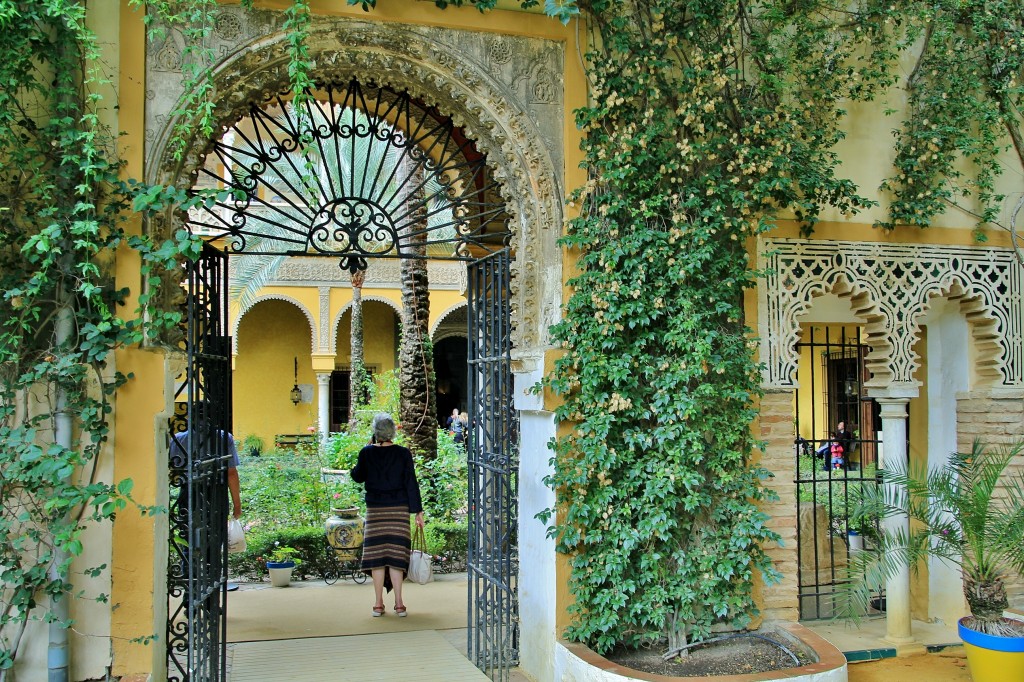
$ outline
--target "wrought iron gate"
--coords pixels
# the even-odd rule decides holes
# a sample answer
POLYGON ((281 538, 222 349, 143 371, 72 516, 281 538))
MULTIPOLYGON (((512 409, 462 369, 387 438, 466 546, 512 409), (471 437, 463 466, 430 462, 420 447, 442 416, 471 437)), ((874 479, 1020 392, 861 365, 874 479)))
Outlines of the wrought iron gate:
POLYGON ((228 490, 227 483, 231 421, 231 372, 227 312, 228 271, 226 254, 206 244, 199 259, 188 266, 187 279, 186 350, 187 362, 184 380, 176 392, 176 418, 172 420, 169 463, 170 483, 170 543, 168 577, 168 621, 167 630, 168 680, 179 682, 215 682, 226 679, 226 618, 228 490))
MULTIPOLYGON (((797 348, 800 358, 799 389, 796 394, 795 439, 796 466, 799 606, 801 620, 834 617, 834 597, 839 586, 848 579, 847 569, 852 552, 871 550, 878 529, 877 520, 854 519, 852 514, 867 488, 879 485, 876 465, 879 442, 876 435, 880 430, 880 414, 877 403, 866 395, 863 384, 867 377, 864 360, 868 349, 860 340, 860 331, 837 326, 833 327, 806 327, 797 348), (850 436, 835 438, 843 447, 842 460, 832 465, 831 434, 840 423, 844 423, 850 436)), ((881 605, 881 594, 875 603, 881 605)))
MULTIPOLYGON (((336 257, 342 268, 354 273, 366 269, 369 258, 419 258, 466 261, 469 269, 469 505, 469 652, 477 666, 504 681, 517 661, 516 553, 518 442, 517 418, 512 404, 509 221, 498 180, 469 136, 446 115, 404 91, 354 79, 346 82, 322 82, 300 112, 283 96, 252 104, 248 113, 216 141, 193 189, 230 188, 231 198, 209 202, 189 213, 188 227, 205 241, 228 245, 235 263, 278 263, 285 256, 336 257), (426 242, 426 254, 416 253, 411 245, 426 242)), ((171 465, 172 484, 186 493, 172 508, 174 529, 169 589, 172 609, 168 628, 169 656, 178 680, 213 680, 224 671, 225 541, 227 506, 224 487, 212 484, 225 478, 224 437, 208 459, 196 448, 180 449, 171 465), (209 554, 212 564, 198 564, 200 554, 209 554)), ((200 405, 212 408, 216 434, 226 434, 230 427, 230 359, 226 320, 226 259, 211 248, 189 273, 188 374, 184 387, 190 419, 200 405)))
POLYGON ((509 680, 509 669, 518 663, 517 540, 518 499, 518 419, 513 403, 511 364, 510 255, 507 248, 469 265, 469 292, 468 357, 470 427, 468 437, 469 514, 468 559, 469 600, 468 607, 468 655, 474 663, 494 680, 509 680))

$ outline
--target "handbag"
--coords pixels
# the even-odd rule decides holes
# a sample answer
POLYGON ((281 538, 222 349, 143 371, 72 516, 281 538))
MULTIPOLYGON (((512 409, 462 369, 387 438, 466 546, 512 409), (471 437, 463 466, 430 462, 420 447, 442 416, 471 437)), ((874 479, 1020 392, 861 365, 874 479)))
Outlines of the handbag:
POLYGON ((417 527, 412 536, 408 576, 413 582, 423 585, 431 582, 433 570, 432 565, 432 556, 427 552, 425 538, 422 528, 417 527))
POLYGON ((247 544, 243 528, 239 520, 232 517, 228 519, 227 536, 228 553, 231 554, 246 552, 247 544))

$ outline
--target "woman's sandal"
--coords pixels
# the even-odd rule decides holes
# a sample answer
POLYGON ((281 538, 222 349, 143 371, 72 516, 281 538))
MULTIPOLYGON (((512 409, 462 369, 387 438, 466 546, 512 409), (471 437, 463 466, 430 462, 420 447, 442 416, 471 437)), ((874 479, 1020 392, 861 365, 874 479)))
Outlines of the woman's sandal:
POLYGON ((373 617, 379 617, 384 615, 386 608, 382 605, 380 606, 374 606, 372 610, 373 610, 373 617))
POLYGON ((396 606, 394 610, 396 614, 400 617, 407 617, 407 610, 405 606, 396 606))

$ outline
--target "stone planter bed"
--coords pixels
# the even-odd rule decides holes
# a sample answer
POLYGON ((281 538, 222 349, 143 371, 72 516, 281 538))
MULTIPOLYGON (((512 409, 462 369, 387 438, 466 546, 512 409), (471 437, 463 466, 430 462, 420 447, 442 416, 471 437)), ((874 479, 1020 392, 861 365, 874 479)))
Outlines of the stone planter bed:
POLYGON ((673 677, 632 670, 599 655, 582 645, 562 640, 557 643, 555 654, 555 678, 564 682, 659 682, 704 680, 719 682, 755 682, 765 680, 785 680, 793 682, 847 682, 847 662, 841 651, 818 635, 797 623, 783 623, 766 630, 788 641, 806 657, 815 661, 801 666, 752 674, 673 677))

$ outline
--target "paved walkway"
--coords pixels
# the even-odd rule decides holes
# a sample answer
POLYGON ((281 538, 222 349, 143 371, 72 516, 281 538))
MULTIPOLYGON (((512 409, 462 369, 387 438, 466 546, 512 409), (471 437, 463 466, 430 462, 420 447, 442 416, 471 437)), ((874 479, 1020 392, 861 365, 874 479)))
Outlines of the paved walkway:
MULTIPOLYGON (((411 615, 399 619, 391 612, 380 618, 371 618, 372 586, 343 581, 329 587, 317 581, 295 583, 290 588, 272 588, 267 584, 243 585, 241 590, 228 594, 228 648, 229 682, 396 682, 487 682, 488 678, 466 659, 466 574, 440 575, 436 581, 425 586, 407 585, 404 597, 411 615)), ((934 653, 896 658, 896 651, 884 644, 885 619, 863 620, 857 628, 828 622, 806 624, 848 654, 850 682, 970 682, 956 631, 950 628, 914 622, 914 635, 934 653)), ((512 682, 530 682, 528 676, 513 670, 512 682)))
MULTIPOLYGON (((384 617, 372 617, 373 592, 371 584, 357 585, 348 579, 329 586, 320 581, 293 582, 288 588, 272 588, 269 583, 241 584, 239 590, 228 593, 228 682, 397 682, 488 682, 489 678, 467 659, 467 576, 462 573, 437 575, 434 581, 426 585, 405 584, 402 591, 410 615, 400 619, 391 610, 391 601, 385 600, 388 610, 384 617)), ((530 682, 525 675, 513 670, 512 682, 530 682)))
POLYGON ((382 634, 251 642, 230 645, 229 662, 231 668, 229 682, 258 682, 295 680, 305 682, 371 681, 376 682, 416 681, 431 682, 488 682, 489 678, 480 671, 441 634, 432 630, 382 634))

